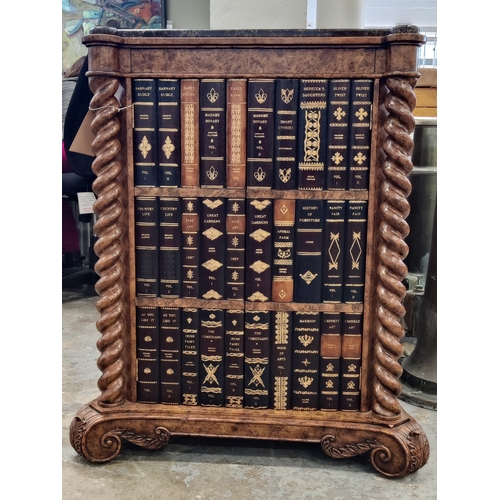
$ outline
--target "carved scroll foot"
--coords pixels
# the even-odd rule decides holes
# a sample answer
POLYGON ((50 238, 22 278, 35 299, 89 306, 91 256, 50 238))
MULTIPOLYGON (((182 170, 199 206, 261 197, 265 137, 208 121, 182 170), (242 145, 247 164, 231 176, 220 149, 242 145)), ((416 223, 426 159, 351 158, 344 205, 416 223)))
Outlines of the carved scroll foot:
POLYGON ((372 429, 358 427, 354 430, 340 429, 338 434, 329 434, 324 436, 321 441, 322 450, 332 458, 348 458, 366 453, 370 454, 371 463, 376 470, 387 477, 403 477, 416 471, 425 465, 429 457, 429 445, 426 435, 417 423, 413 419, 393 428, 380 428, 372 429))
POLYGON ((97 411, 90 404, 83 407, 75 416, 70 427, 70 442, 77 453, 89 461, 95 463, 101 463, 110 461, 116 457, 121 451, 123 440, 151 450, 161 449, 167 445, 170 439, 170 431, 154 419, 136 418, 132 415, 128 417, 123 415, 118 416, 111 414, 102 414, 97 411))

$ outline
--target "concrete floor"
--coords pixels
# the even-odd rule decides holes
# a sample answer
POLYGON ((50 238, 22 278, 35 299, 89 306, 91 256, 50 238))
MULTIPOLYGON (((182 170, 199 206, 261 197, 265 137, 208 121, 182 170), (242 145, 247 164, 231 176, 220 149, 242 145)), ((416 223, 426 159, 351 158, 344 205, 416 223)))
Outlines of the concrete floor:
POLYGON ((259 499, 318 500, 388 499, 393 500, 416 499, 437 499, 437 412, 401 402, 405 410, 415 418, 426 434, 430 444, 430 459, 422 469, 404 478, 388 479, 376 472, 365 455, 343 460, 330 459, 317 444, 218 439, 173 438, 163 450, 151 451, 125 444, 120 455, 109 463, 98 465, 89 463, 76 453, 69 442, 69 427, 74 416, 81 407, 98 396, 97 381, 101 374, 96 365, 98 351, 95 345, 100 336, 95 326, 99 314, 95 308, 96 296, 87 289, 63 290, 62 299, 62 411, 62 500, 83 499, 102 500, 185 499, 218 500, 222 499, 249 500, 259 499))

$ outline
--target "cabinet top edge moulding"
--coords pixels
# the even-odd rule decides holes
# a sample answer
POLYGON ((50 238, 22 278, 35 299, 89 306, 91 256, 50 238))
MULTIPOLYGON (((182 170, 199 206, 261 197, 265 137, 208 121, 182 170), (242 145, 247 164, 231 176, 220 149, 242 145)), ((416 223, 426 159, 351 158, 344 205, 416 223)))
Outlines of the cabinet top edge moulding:
POLYGON ((128 30, 105 27, 95 27, 90 34, 83 37, 83 42, 89 49, 89 76, 154 77, 178 76, 184 79, 201 75, 225 77, 286 77, 292 74, 297 78, 307 77, 314 73, 316 78, 343 77, 382 77, 390 75, 418 77, 415 48, 425 43, 425 38, 414 25, 401 25, 392 29, 348 30, 325 29, 275 30, 128 30), (98 67, 93 64, 93 47, 99 47, 100 55, 98 67), (193 49, 197 50, 199 54, 193 54, 193 49), (286 47, 286 53, 279 52, 286 47), (108 57, 103 57, 105 51, 108 57))
MULTIPOLYGON (((414 89, 417 79, 417 48, 426 42, 416 26, 403 25, 390 29, 362 30, 131 30, 98 27, 82 38, 89 51, 89 84, 94 94, 89 107, 96 111, 90 127, 96 137, 91 145, 96 155, 92 168, 98 177, 92 186, 98 198, 94 205, 97 262, 95 268, 99 278, 95 286, 100 298, 95 305, 102 316, 96 325, 102 336, 96 344, 101 354, 97 364, 103 374, 97 383, 102 395, 86 405, 76 414, 70 429, 70 442, 77 453, 94 464, 110 461, 120 453, 123 440, 152 450, 166 447, 171 436, 179 435, 317 442, 331 458, 345 458, 368 453, 375 470, 389 477, 402 477, 423 468, 429 457, 429 444, 422 428, 399 404, 403 326, 399 322, 405 311, 401 303, 406 291, 402 282, 406 275, 405 256, 408 226, 410 179, 414 121, 412 113, 416 103, 414 89), (366 104, 373 108, 369 154, 369 188, 360 192, 320 193, 316 199, 368 199, 364 301, 338 306, 345 312, 359 312, 363 314, 359 410, 303 412, 298 409, 285 410, 213 407, 138 403, 133 387, 136 382, 136 306, 194 307, 188 299, 138 298, 135 293, 134 196, 186 196, 181 188, 135 186, 133 176, 133 107, 132 83, 135 78, 187 79, 234 78, 278 79, 373 79, 373 99, 366 104)), ((302 304, 297 301, 289 310, 326 310, 331 304, 302 304)), ((283 192, 269 198, 305 198, 298 193, 283 192)), ((195 198, 214 190, 197 187, 195 198)), ((233 195, 232 189, 222 188, 226 197, 233 195)), ((207 304, 196 297, 197 308, 207 304)), ((252 196, 242 189, 242 198, 252 196)))

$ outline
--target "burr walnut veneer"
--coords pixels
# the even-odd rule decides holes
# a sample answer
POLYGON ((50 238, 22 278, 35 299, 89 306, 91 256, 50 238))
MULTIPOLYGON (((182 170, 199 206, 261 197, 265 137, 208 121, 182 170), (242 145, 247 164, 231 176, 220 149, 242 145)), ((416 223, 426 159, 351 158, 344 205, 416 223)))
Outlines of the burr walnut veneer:
MULTIPOLYGON (((97 177, 93 187, 97 197, 94 207, 97 217, 95 250, 99 260, 96 264, 99 320, 96 325, 101 337, 97 343, 100 354, 97 364, 102 374, 98 381, 100 396, 83 407, 72 421, 70 437, 73 448, 90 462, 103 463, 119 455, 123 440, 153 450, 167 446, 170 436, 181 435, 317 442, 331 458, 345 458, 369 452, 374 469, 389 477, 404 476, 421 468, 428 461, 429 445, 423 430, 401 407, 399 403, 403 326, 399 322, 405 311, 401 301, 406 291, 402 281, 407 271, 403 261, 409 251, 404 240, 410 230, 405 220, 409 212, 411 159, 414 119, 417 48, 426 40, 414 26, 400 26, 390 30, 288 30, 230 31, 120 30, 99 27, 83 39, 89 51, 89 82, 94 95, 90 107, 96 111, 91 127, 96 137, 92 144, 96 157, 92 167, 97 177), (183 197, 220 196, 245 196, 245 190, 194 188, 134 188, 132 142, 132 78, 253 78, 373 78, 374 98, 369 192, 334 192, 337 199, 368 199, 369 210, 364 304, 245 303, 246 309, 364 312, 361 388, 361 412, 330 411, 261 410, 136 403, 136 380, 135 310, 138 305, 211 308, 230 308, 227 301, 184 299, 148 299, 135 297, 134 222, 134 197, 163 195, 183 197)), ((332 198, 332 191, 252 191, 252 197, 332 198)))

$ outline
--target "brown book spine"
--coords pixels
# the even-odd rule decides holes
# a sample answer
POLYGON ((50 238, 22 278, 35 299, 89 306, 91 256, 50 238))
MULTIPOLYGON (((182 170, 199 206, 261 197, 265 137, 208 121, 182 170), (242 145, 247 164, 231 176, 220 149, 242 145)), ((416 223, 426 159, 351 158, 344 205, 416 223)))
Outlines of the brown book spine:
POLYGON ((244 406, 248 408, 263 409, 269 407, 270 401, 270 374, 269 370, 270 348, 270 311, 246 311, 245 316, 245 377, 244 406))
POLYGON ((226 173, 226 183, 228 188, 244 188, 246 181, 246 143, 247 139, 246 135, 247 125, 247 79, 227 79, 227 115, 226 119, 227 139, 226 145, 227 149, 226 156, 227 160, 226 173))
POLYGON ((182 230, 181 235, 181 252, 182 266, 181 293, 182 297, 191 298, 198 298, 200 285, 199 280, 200 272, 199 268, 200 250, 200 238, 199 231, 200 227, 199 214, 199 198, 181 198, 181 208, 182 212, 181 219, 181 226, 182 230))
POLYGON ((292 409, 301 410, 317 410, 319 405, 319 380, 320 338, 320 312, 294 312, 293 325, 293 332, 292 347, 293 351, 292 366, 292 409))
POLYGON ((245 199, 227 199, 226 204, 226 299, 231 300, 244 300, 245 270, 245 243, 246 221, 245 211, 246 207, 245 199))
POLYGON ((158 403, 160 399, 159 368, 159 316, 157 307, 146 307, 141 306, 136 308, 136 341, 137 363, 137 402, 142 403, 158 403))
POLYGON ((199 405, 200 377, 200 310, 196 308, 184 308, 181 313, 182 339, 182 351, 181 355, 182 369, 181 382, 182 400, 184 405, 199 405))
POLYGON ((295 251, 294 246, 295 220, 295 200, 291 199, 276 199, 274 203, 273 236, 273 257, 272 280, 272 301, 277 302, 293 302, 294 283, 293 268, 295 251))
POLYGON ((200 315, 201 322, 200 331, 200 357, 201 361, 200 374, 200 404, 203 406, 224 406, 224 351, 225 347, 224 342, 224 311, 219 309, 202 309, 200 315))
POLYGON ((287 311, 272 311, 272 317, 271 340, 271 361, 270 370, 271 380, 270 384, 271 396, 271 408, 279 410, 286 410, 291 408, 292 353, 292 313, 287 311))
POLYGON ((154 197, 135 197, 135 248, 136 270, 136 295, 140 297, 154 297, 158 296, 159 289, 158 284, 158 198, 154 197))
POLYGON ((360 396, 361 392, 360 383, 362 344, 362 313, 343 313, 342 329, 341 366, 341 387, 340 404, 341 410, 348 411, 360 411, 360 396))
POLYGON ((175 198, 159 197, 159 265, 159 294, 161 297, 174 298, 180 298, 181 288, 181 207, 179 198, 175 198))
POLYGON ((272 200, 247 199, 247 226, 246 249, 245 299, 254 302, 263 302, 270 301, 272 286, 272 234, 273 204, 272 200))
POLYGON ((244 310, 226 310, 225 315, 225 356, 224 360, 225 366, 224 370, 225 380, 224 394, 225 398, 225 406, 235 408, 243 408, 244 392, 244 310))
POLYGON ((341 338, 342 313, 332 312, 323 312, 321 320, 321 336, 320 359, 320 383, 319 408, 323 410, 339 410, 340 381, 341 338))
POLYGON ((200 176, 199 123, 200 104, 199 97, 199 79, 181 79, 180 96, 181 126, 181 187, 199 187, 200 183, 200 176))
POLYGON ((181 308, 174 308, 160 307, 160 402, 163 404, 181 404, 181 375, 182 371, 181 362, 181 308))

